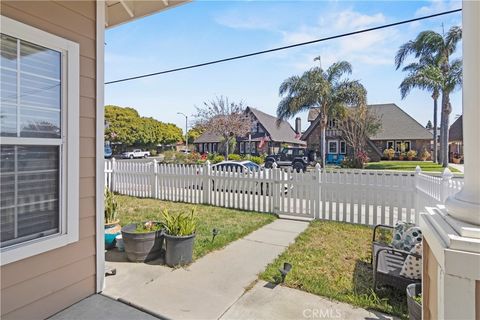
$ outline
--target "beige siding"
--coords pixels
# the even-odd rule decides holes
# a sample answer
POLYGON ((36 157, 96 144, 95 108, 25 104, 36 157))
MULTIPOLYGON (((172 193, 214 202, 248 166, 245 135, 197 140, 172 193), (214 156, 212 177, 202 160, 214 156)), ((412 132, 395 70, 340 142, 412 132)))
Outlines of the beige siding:
POLYGON ((437 319, 438 309, 437 297, 438 287, 438 263, 430 249, 427 241, 424 238, 423 245, 423 280, 423 305, 423 320, 433 320, 437 319))
POLYGON ((96 112, 95 85, 96 5, 94 1, 7 1, 1 0, 1 14, 21 22, 73 41, 80 44, 80 180, 80 219, 79 224, 80 228, 79 241, 70 245, 3 266, 1 270, 1 319, 36 319, 45 318, 90 295, 95 292, 95 164, 95 116, 96 112))

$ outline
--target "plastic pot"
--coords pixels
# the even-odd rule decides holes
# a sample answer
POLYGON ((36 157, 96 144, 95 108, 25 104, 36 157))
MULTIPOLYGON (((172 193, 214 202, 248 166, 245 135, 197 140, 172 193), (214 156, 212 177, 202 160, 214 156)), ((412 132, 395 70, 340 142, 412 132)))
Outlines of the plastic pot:
POLYGON ((409 319, 412 320, 421 320, 422 318, 422 305, 418 303, 418 302, 414 300, 414 297, 421 293, 421 283, 415 283, 407 286, 406 293, 407 291, 407 302, 409 315, 409 319))
POLYGON ((125 226, 121 229, 125 252, 129 261, 136 262, 142 262, 156 259, 160 257, 163 244, 163 232, 162 230, 140 233, 135 231, 137 227, 136 222, 125 226))
POLYGON ((192 262, 194 240, 196 235, 194 234, 187 236, 175 236, 164 234, 166 245, 166 250, 165 261, 167 265, 171 267, 184 265, 188 264, 192 262))

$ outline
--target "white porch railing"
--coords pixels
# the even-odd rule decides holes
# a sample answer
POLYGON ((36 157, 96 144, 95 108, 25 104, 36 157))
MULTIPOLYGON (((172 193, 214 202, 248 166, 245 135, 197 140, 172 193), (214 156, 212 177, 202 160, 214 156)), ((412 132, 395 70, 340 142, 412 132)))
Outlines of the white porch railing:
POLYGON ((418 222, 418 212, 426 206, 435 206, 460 189, 463 184, 463 179, 454 179, 452 174, 447 170, 439 177, 423 174, 419 169, 415 172, 358 170, 334 169, 321 170, 319 166, 305 173, 294 172, 290 169, 264 169, 258 172, 244 173, 227 170, 212 170, 211 165, 186 165, 162 164, 155 161, 118 161, 114 160, 105 160, 105 185, 113 191, 126 195, 192 203, 200 203, 252 211, 266 212, 309 219, 320 219, 340 221, 368 225, 384 224, 393 225, 397 220, 418 222))

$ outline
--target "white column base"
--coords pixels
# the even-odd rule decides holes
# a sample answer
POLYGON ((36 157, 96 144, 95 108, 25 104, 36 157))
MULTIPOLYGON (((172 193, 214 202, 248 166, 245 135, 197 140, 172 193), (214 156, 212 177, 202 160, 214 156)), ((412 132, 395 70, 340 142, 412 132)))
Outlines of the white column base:
POLYGON ((456 194, 447 198, 445 204, 447 208, 448 214, 457 219, 467 223, 475 225, 480 229, 480 203, 466 201, 461 199, 462 191, 456 194))
POLYGON ((460 221, 447 214, 445 206, 441 206, 430 208, 420 214, 420 227, 432 253, 438 263, 437 296, 437 314, 440 319, 475 319, 475 291, 476 281, 480 279, 480 227, 460 221))

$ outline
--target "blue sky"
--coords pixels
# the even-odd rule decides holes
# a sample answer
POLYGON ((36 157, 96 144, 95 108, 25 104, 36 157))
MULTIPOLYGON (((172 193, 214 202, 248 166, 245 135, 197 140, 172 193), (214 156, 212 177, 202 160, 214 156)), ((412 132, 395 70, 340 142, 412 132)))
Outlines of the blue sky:
MULTIPOLYGON (((196 1, 106 31, 106 81, 159 71, 310 40, 461 7, 461 1, 336 1, 196 1)), ((405 100, 401 100, 398 88, 404 74, 394 69, 394 56, 398 47, 424 30, 442 31, 442 23, 446 31, 451 25, 461 25, 461 12, 391 28, 225 63, 115 84, 106 85, 105 103, 133 107, 143 116, 151 116, 161 121, 174 123, 184 129, 184 118, 176 113, 195 114, 195 107, 220 95, 228 96, 230 100, 239 101, 268 113, 275 114, 279 100, 278 89, 282 81, 292 75, 301 73, 314 65, 313 58, 321 55, 323 68, 338 60, 347 60, 354 66, 351 78, 360 80, 368 90, 368 103, 396 103, 424 125, 432 116, 432 100, 428 93, 414 90, 405 100)), ((452 122, 461 112, 461 90, 452 95, 452 122)), ((307 129, 306 114, 301 114, 303 130, 307 129)), ((456 55, 462 55, 460 47, 456 55)))

